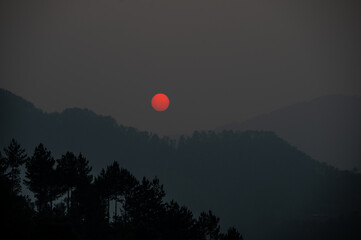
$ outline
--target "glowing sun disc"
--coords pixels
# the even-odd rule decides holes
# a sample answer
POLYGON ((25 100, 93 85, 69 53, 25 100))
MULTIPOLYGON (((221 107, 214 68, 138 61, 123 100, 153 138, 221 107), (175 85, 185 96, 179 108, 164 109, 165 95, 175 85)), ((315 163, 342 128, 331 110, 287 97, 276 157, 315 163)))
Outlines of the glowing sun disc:
POLYGON ((157 111, 162 112, 160 111, 165 111, 169 106, 169 99, 165 94, 159 93, 155 95, 154 95, 151 101, 151 104, 153 108, 157 111))

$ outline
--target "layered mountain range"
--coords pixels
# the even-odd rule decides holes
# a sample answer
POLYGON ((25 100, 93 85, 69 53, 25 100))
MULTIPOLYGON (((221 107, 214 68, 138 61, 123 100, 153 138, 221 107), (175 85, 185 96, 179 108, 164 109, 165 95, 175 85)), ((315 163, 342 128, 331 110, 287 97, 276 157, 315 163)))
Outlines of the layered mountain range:
MULTIPOLYGON (((158 176, 165 187, 169 199, 174 199, 187 206, 196 214, 205 210, 212 209, 222 220, 223 227, 236 226, 244 235, 245 239, 335 239, 340 236, 356 236, 360 222, 361 202, 361 175, 354 171, 343 171, 311 157, 300 150, 296 143, 290 143, 271 131, 196 131, 189 137, 181 136, 177 142, 157 135, 120 125, 111 117, 101 116, 89 110, 75 108, 66 110, 61 113, 45 113, 29 102, 5 90, 0 90, 0 146, 5 147, 13 137, 27 150, 28 155, 32 154, 34 147, 41 142, 50 150, 56 159, 67 151, 80 152, 89 160, 95 174, 115 160, 123 167, 127 168, 137 176, 158 176)), ((291 124, 297 119, 305 123, 318 114, 317 107, 314 113, 305 111, 303 115, 294 114, 294 121, 288 117, 289 125, 282 124, 289 129, 298 128, 288 134, 293 137, 297 132, 306 133, 300 126, 291 124)), ((310 134, 322 128, 326 135, 331 134, 325 126, 336 119, 328 119, 328 114, 323 121, 315 117, 319 123, 310 134)), ((269 117, 270 123, 278 123, 275 118, 269 117)), ((340 129, 333 129, 338 132, 338 137, 343 135, 340 129)), ((301 104, 298 110, 306 108, 301 104)), ((282 116, 282 111, 277 115, 282 116)))

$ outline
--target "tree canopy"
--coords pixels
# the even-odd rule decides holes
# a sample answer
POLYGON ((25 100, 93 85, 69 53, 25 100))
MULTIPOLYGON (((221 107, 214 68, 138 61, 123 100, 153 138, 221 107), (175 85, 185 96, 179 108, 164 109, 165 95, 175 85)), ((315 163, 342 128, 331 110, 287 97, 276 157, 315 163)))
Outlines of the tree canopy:
MULTIPOLYGON (((26 159, 26 169, 24 183, 34 195, 36 208, 34 208, 30 199, 20 195, 18 189, 11 187, 19 182, 20 176, 14 177, 5 174, 9 161, 0 155, 1 184, 2 204, 8 206, 10 210, 4 212, 4 218, 14 218, 9 224, 9 231, 21 227, 24 231, 21 236, 40 239, 129 239, 186 240, 205 240, 242 239, 240 236, 233 234, 231 229, 225 234, 220 233, 219 219, 210 211, 201 213, 198 219, 193 214, 186 206, 181 206, 175 201, 165 202, 164 198, 166 194, 162 185, 157 177, 150 179, 143 177, 140 181, 130 173, 127 169, 121 168, 117 160, 108 166, 95 178, 91 174, 91 167, 85 157, 81 153, 77 156, 71 152, 67 152, 55 161, 50 151, 42 144, 38 144, 31 157, 26 159), (112 201, 114 206, 113 217, 110 217, 110 205, 112 201), (12 216, 17 211, 17 217, 12 216)), ((17 169, 25 162, 25 155, 20 145, 13 141, 6 150, 7 157, 16 155, 17 169)))

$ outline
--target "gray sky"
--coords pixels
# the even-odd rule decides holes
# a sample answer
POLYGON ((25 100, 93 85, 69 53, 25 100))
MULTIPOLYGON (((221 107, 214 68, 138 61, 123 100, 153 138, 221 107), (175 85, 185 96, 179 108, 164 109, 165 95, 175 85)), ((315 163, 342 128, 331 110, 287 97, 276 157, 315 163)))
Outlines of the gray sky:
POLYGON ((361 95, 361 2, 357 0, 148 0, 30 0, 0 0, 0 87, 7 89, 31 101, 38 107, 48 112, 61 111, 69 107, 89 108, 97 113, 113 116, 119 123, 162 134, 187 133, 196 129, 211 129, 230 122, 239 121, 297 102, 328 94, 342 94, 361 95), (151 97, 158 92, 166 93, 172 103, 166 112, 156 113, 150 106, 151 97))

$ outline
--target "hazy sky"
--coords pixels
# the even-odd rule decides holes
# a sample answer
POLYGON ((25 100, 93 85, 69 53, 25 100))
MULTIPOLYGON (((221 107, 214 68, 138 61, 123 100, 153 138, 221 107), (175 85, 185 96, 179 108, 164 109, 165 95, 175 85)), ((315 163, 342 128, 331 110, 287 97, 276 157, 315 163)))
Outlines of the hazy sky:
POLYGON ((195 129, 211 129, 230 122, 239 121, 297 102, 328 94, 361 95, 361 0, 154 0, 21 0, 0 0, 0 87, 7 89, 31 101, 38 107, 48 112, 61 111, 69 107, 89 108, 97 113, 113 116, 119 123, 162 134, 186 133, 195 129), (170 108, 164 113, 155 112, 150 105, 151 97, 158 92, 167 93, 171 102, 170 108))

